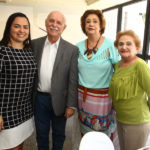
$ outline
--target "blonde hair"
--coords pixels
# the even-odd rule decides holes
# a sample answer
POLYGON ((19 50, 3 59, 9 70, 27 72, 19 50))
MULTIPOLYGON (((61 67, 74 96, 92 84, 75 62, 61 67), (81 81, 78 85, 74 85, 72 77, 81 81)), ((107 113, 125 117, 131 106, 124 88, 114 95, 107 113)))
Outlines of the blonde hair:
POLYGON ((131 36, 134 40, 135 44, 137 48, 137 51, 140 51, 141 49, 141 41, 138 35, 132 30, 124 30, 126 31, 121 31, 117 33, 116 38, 116 40, 114 42, 115 47, 117 48, 118 47, 118 43, 121 36, 126 35, 131 36))

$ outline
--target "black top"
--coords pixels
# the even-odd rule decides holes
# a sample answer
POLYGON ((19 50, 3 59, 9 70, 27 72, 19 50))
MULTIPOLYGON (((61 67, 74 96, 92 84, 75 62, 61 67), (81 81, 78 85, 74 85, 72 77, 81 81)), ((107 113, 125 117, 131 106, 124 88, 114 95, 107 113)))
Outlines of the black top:
POLYGON ((4 122, 4 129, 8 129, 16 126, 24 122, 29 119, 33 116, 32 98, 33 90, 33 85, 37 70, 37 69, 34 56, 31 49, 15 49, 11 47, 0 46, 0 114, 3 118, 4 122))

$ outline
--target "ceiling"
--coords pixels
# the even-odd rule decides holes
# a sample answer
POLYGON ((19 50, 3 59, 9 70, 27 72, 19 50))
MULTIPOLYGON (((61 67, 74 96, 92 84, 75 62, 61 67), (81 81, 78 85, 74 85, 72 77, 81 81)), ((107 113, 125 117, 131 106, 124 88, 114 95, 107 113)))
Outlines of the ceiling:
POLYGON ((0 5, 3 4, 14 5, 35 6, 42 6, 49 7, 47 6, 51 7, 51 6, 55 7, 68 8, 66 7, 71 8, 69 7, 76 8, 80 7, 92 8, 96 8, 98 7, 99 9, 103 9, 113 6, 130 1, 133 1, 131 0, 0 0, 0 5), (90 4, 90 1, 95 2, 89 5, 86 3, 89 2, 90 4))

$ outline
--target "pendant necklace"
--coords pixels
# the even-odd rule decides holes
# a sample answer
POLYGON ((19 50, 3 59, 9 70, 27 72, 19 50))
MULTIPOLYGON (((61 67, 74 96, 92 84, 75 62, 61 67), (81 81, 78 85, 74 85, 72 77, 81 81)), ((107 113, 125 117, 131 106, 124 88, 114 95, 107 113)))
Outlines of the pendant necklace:
POLYGON ((84 55, 87 54, 87 56, 91 55, 93 51, 95 55, 96 51, 97 53, 97 46, 101 38, 101 36, 100 36, 96 43, 96 45, 91 49, 88 48, 88 38, 87 41, 87 48, 84 53, 84 55))

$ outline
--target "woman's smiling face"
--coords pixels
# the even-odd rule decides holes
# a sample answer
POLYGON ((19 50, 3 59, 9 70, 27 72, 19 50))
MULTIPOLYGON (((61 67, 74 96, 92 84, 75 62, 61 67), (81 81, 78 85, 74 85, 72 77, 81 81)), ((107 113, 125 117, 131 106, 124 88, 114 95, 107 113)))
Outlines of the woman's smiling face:
POLYGON ((119 53, 122 58, 130 58, 134 57, 137 53, 138 51, 137 50, 137 46, 136 48, 135 42, 132 36, 126 35, 122 35, 119 40, 118 42, 118 46, 117 46, 119 53))

